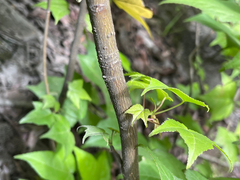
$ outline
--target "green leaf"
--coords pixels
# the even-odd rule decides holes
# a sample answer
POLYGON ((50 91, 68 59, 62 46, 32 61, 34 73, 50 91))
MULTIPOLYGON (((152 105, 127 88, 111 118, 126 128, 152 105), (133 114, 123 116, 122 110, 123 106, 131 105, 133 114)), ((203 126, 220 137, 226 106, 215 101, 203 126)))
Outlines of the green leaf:
POLYGON ((164 90, 160 89, 156 89, 158 100, 158 101, 162 101, 165 97, 167 99, 165 100, 173 101, 173 100, 164 90))
POLYGON ((108 157, 107 157, 108 155, 106 151, 102 151, 99 155, 97 159, 98 167, 99 174, 97 179, 102 180, 111 180, 111 176, 110 171, 111 173, 111 166, 110 168, 108 157))
POLYGON ((95 157, 91 154, 84 151, 76 147, 74 149, 75 156, 76 155, 78 171, 79 171, 81 176, 82 180, 92 180, 96 179, 103 180, 109 180, 111 179, 110 174, 110 167, 107 160, 107 156, 106 152, 102 152, 98 158, 99 159, 95 159, 95 157))
POLYGON ((240 68, 240 52, 238 52, 238 54, 230 61, 223 65, 222 69, 220 70, 235 69, 240 68))
POLYGON ((199 133, 203 134, 203 131, 199 124, 194 120, 192 118, 190 115, 191 114, 188 114, 184 116, 174 116, 174 117, 184 124, 187 128, 195 131, 199 133))
POLYGON ((48 125, 46 126, 51 127, 55 121, 55 114, 54 114, 48 109, 37 109, 33 110, 20 120, 20 124, 27 123, 32 123, 38 125, 48 125))
POLYGON ((164 4, 171 3, 182 4, 190 6, 192 6, 201 10, 206 13, 211 15, 219 19, 220 21, 225 22, 230 22, 235 23, 240 21, 240 8, 236 3, 232 1, 216 0, 210 0, 212 1, 206 0, 199 0, 195 1, 191 0, 166 0, 160 3, 161 5, 164 4))
POLYGON ((90 17, 89 14, 86 14, 85 17, 86 28, 91 34, 92 32, 92 26, 90 21, 90 17))
MULTIPOLYGON (((113 108, 112 107, 109 111, 108 109, 108 118, 106 119, 101 120, 97 125, 97 127, 103 129, 106 133, 111 134, 112 131, 108 128, 110 128, 114 129, 119 130, 119 126, 117 120, 115 112, 113 108)), ((103 138, 102 136, 91 136, 93 137, 89 137, 88 139, 82 147, 84 148, 91 147, 100 147, 109 148, 106 142, 103 138)), ((119 134, 115 134, 113 137, 113 142, 112 140, 113 145, 117 151, 118 150, 121 149, 121 145, 120 136, 119 134)))
POLYGON ((43 103, 43 107, 41 108, 45 109, 50 108, 54 108, 54 111, 57 112, 59 110, 60 106, 59 102, 57 101, 56 100, 52 95, 44 95, 43 97, 42 95, 43 103))
MULTIPOLYGON (((187 127, 180 123, 174 120, 170 119, 168 119, 162 124, 154 130, 149 134, 150 137, 157 134, 164 132, 173 132, 177 131, 184 140, 187 145, 189 150, 188 153, 188 158, 187 167, 185 168, 189 169, 199 155, 203 153, 203 152, 213 148, 213 146, 217 147, 220 150, 226 155, 219 147, 217 144, 206 137, 194 131, 188 129, 187 127)), ((230 163, 231 163, 231 160, 227 157, 230 163)), ((232 163, 230 169, 232 170, 232 163)))
POLYGON ((62 163, 64 163, 67 167, 69 170, 69 172, 74 173, 76 170, 76 163, 75 158, 73 154, 74 153, 70 153, 66 158, 65 156, 65 152, 64 148, 61 144, 57 143, 56 145, 55 156, 57 156, 63 160, 62 163))
POLYGON ((125 112, 126 113, 131 114, 133 115, 132 124, 133 127, 134 122, 138 120, 138 119, 142 119, 146 127, 147 127, 148 116, 152 114, 151 113, 149 109, 144 109, 142 105, 138 104, 134 105, 125 112))
POLYGON ((88 101, 84 100, 80 100, 79 104, 80 108, 81 109, 76 109, 78 108, 74 105, 73 104, 69 98, 67 98, 64 102, 61 112, 62 115, 66 118, 70 125, 70 127, 72 127, 78 122, 80 122, 80 124, 85 117, 86 117, 88 110, 88 101))
POLYGON ((227 178, 222 177, 218 177, 216 178, 211 178, 208 180, 240 180, 240 178, 231 178, 227 177, 227 178))
POLYGON ((83 145, 87 137, 93 136, 97 136, 101 135, 106 142, 108 143, 109 138, 109 134, 106 133, 105 130, 102 129, 95 126, 83 125, 85 126, 80 126, 81 129, 81 127, 88 128, 85 130, 85 134, 82 140, 82 143, 83 145))
POLYGON ((159 176, 158 170, 156 166, 153 161, 151 161, 148 159, 141 159, 143 160, 139 162, 139 172, 140 180, 159 180, 160 178, 160 174, 159 176))
POLYGON ((168 137, 164 137, 164 138, 160 140, 156 138, 149 138, 148 146, 151 150, 155 150, 155 149, 163 151, 169 151, 171 149, 172 145, 168 137))
POLYGON ((83 73, 90 81, 94 83, 100 88, 104 95, 105 101, 107 105, 112 107, 111 101, 109 96, 108 91, 104 82, 97 58, 97 56, 94 43, 90 41, 88 41, 87 44, 87 55, 78 55, 79 61, 80 62, 83 73))
MULTIPOLYGON (((57 97, 59 96, 63 85, 64 79, 65 78, 54 77, 50 77, 49 75, 48 80, 50 92, 50 94, 55 96, 57 97)), ((27 86, 27 88, 33 92, 38 98, 40 98, 44 95, 46 95, 46 92, 44 83, 43 81, 41 82, 37 85, 35 85, 27 86)))
POLYGON ((55 122, 47 133, 43 134, 40 138, 46 138, 51 139, 59 143, 63 146, 65 150, 65 154, 66 156, 70 154, 71 153, 73 149, 75 144, 75 140, 70 128, 69 122, 62 116, 60 115, 55 115, 56 122, 55 122))
POLYGON ((232 30, 225 25, 221 23, 216 21, 207 15, 205 14, 198 14, 198 15, 191 17, 186 20, 186 22, 193 21, 195 21, 207 26, 213 29, 214 31, 219 32, 224 32, 226 34, 227 40, 227 46, 230 47, 236 47, 240 48, 240 42, 236 35, 232 32, 232 30))
POLYGON ((129 72, 133 71, 131 69, 131 64, 129 60, 123 53, 119 52, 119 54, 123 68, 125 71, 129 72))
POLYGON ((130 92, 136 89, 145 89, 148 85, 148 83, 140 81, 137 81, 131 80, 127 82, 127 86, 130 87, 129 92, 130 92))
POLYGON ((188 102, 199 105, 199 106, 206 107, 209 112, 209 106, 205 104, 205 103, 198 100, 194 99, 190 97, 189 96, 178 89, 174 88, 169 88, 167 89, 174 93, 180 98, 181 98, 183 102, 188 102))
MULTIPOLYGON (((198 83, 194 82, 192 85, 192 93, 191 97, 194 98, 198 98, 198 97, 200 94, 200 88, 198 83)), ((182 84, 177 84, 177 88, 186 94, 190 94, 190 85, 186 85, 186 86, 182 84)), ((194 109, 192 110, 197 110, 198 106, 194 104, 189 104, 189 108, 194 109)))
POLYGON ((95 126, 100 122, 98 121, 102 120, 95 112, 91 112, 90 109, 88 112, 87 110, 86 116, 78 121, 81 123, 79 124, 84 125, 90 125, 95 126))
MULTIPOLYGON (((51 11, 55 20, 55 24, 57 24, 60 19, 64 16, 69 14, 70 13, 69 9, 69 5, 67 1, 65 0, 52 0, 51 3, 50 7, 50 11, 51 11)), ((47 9, 47 2, 40 2, 35 5, 36 7, 40 7, 44 9, 47 9)))
MULTIPOLYGON (((149 149, 150 148, 140 146, 139 149, 139 155, 143 156, 144 157, 143 159, 151 160, 152 161, 151 165, 155 172, 153 174, 157 171, 159 175, 158 178, 159 180, 161 176, 161 180, 185 180, 185 176, 183 173, 183 169, 185 169, 185 168, 184 164, 183 164, 173 156, 167 152, 165 151, 156 151, 154 152, 149 149)), ((151 176, 151 172, 150 174, 148 171, 149 175, 145 177, 147 177, 151 176)), ((155 174, 154 178, 157 176, 155 174)), ((149 161, 148 164, 150 164, 149 161)))
POLYGON ((229 78, 225 73, 221 73, 222 77, 222 85, 218 85, 213 89, 209 92, 205 94, 202 96, 200 96, 201 100, 205 101, 209 106, 211 110, 210 109, 211 116, 209 120, 210 124, 211 123, 215 121, 219 121, 223 119, 228 117, 230 115, 234 108, 234 97, 236 92, 237 86, 236 88, 236 83, 229 78), (224 79, 227 79, 225 83, 224 80, 224 79))
POLYGON ((204 103, 198 100, 196 100, 190 97, 178 89, 170 87, 161 82, 156 79, 144 75, 136 72, 131 72, 124 75, 132 77, 131 78, 131 80, 127 82, 128 87, 130 87, 130 91, 134 89, 144 89, 141 95, 142 96, 146 94, 148 92, 152 90, 157 90, 158 100, 160 100, 160 101, 164 98, 165 98, 170 101, 172 101, 172 98, 163 90, 168 90, 172 92, 182 99, 182 103, 186 102, 190 102, 197 105, 205 107, 209 110, 209 107, 204 103))
POLYGON ((213 172, 211 166, 211 165, 208 161, 204 160, 201 164, 198 164, 195 166, 198 171, 199 172, 207 178, 209 178, 213 176, 213 172))
POLYGON ((192 179, 197 180, 208 180, 206 178, 196 171, 190 170, 188 169, 185 173, 187 180, 194 180, 192 179))
POLYGON ((158 79, 150 78, 150 82, 148 86, 148 87, 145 88, 141 95, 142 96, 148 92, 148 91, 158 89, 168 89, 169 87, 163 83, 157 80, 158 79))
POLYGON ((69 97, 75 106, 79 109, 80 109, 80 100, 83 99, 81 100, 86 100, 91 101, 91 99, 87 92, 83 89, 83 80, 76 80, 70 83, 69 84, 68 92, 67 93, 67 97, 69 97))
POLYGON ((15 159, 23 160, 29 163, 33 168, 41 177, 45 179, 58 180, 74 180, 73 174, 70 171, 66 164, 67 163, 63 163, 65 160, 59 157, 59 155, 51 151, 38 151, 36 152, 32 152, 24 154, 14 156, 15 159))
POLYGON ((237 141, 237 138, 234 133, 227 130, 226 128, 222 127, 218 127, 218 129, 215 141, 229 156, 233 164, 238 161, 238 147, 232 142, 237 141))

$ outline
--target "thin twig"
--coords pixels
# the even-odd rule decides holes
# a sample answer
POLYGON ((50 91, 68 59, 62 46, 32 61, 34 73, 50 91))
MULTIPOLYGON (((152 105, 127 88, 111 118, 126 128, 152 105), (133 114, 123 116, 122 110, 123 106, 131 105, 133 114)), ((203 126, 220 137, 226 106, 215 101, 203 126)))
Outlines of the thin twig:
POLYGON ((59 101, 61 106, 63 105, 65 98, 66 100, 66 95, 68 88, 68 82, 71 82, 72 80, 75 68, 75 64, 77 60, 78 48, 80 43, 80 39, 83 33, 84 24, 84 20, 86 12, 86 1, 84 0, 80 3, 80 9, 77 22, 76 29, 73 42, 72 43, 70 57, 69 63, 66 76, 65 79, 62 90, 59 97, 59 101))
POLYGON ((116 151, 112 143, 112 140, 114 131, 112 130, 111 138, 109 140, 109 144, 111 152, 112 152, 115 159, 118 163, 120 167, 120 171, 122 169, 121 165, 122 167, 122 159, 118 152, 116 151))
POLYGON ((51 93, 49 91, 49 86, 47 76, 47 52, 46 54, 47 48, 47 43, 48 31, 49 27, 50 13, 50 6, 51 0, 48 0, 47 3, 47 10, 46 10, 47 12, 45 22, 44 36, 43 45, 43 64, 44 80, 46 92, 47 94, 51 93))

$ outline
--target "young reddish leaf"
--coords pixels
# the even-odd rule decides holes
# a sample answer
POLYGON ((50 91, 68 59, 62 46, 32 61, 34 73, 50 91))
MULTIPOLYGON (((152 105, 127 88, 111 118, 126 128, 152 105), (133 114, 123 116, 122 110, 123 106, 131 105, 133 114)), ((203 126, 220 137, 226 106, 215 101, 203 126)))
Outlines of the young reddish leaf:
POLYGON ((220 151, 224 153, 225 157, 226 156, 230 163, 230 170, 232 170, 232 165, 231 161, 224 151, 214 142, 209 139, 205 136, 189 129, 183 124, 172 119, 169 119, 167 120, 157 128, 152 131, 149 135, 150 137, 157 134, 164 132, 173 132, 177 131, 183 139, 187 145, 189 150, 188 152, 189 158, 188 156, 187 169, 191 167, 191 166, 199 155, 203 153, 203 152, 213 148, 213 146, 217 147, 220 151))
POLYGON ((144 109, 142 105, 138 104, 137 104, 135 105, 134 105, 125 112, 126 113, 131 114, 133 115, 132 124, 133 125, 135 121, 139 120, 137 119, 142 119, 146 127, 147 127, 148 116, 152 114, 151 113, 149 109, 144 109))
POLYGON ((122 9, 128 13, 131 16, 142 24, 149 34, 152 39, 152 36, 149 28, 145 21, 144 21, 142 17, 147 18, 152 18, 153 13, 152 12, 152 11, 144 7, 142 0, 113 0, 116 5, 121 9, 122 9))

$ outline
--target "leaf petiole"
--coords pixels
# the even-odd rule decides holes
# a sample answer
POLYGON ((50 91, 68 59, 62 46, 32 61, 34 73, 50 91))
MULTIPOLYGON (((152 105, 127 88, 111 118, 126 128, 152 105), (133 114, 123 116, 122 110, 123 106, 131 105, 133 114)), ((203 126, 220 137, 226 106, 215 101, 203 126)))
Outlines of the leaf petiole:
POLYGON ((184 102, 183 100, 182 102, 172 107, 159 112, 153 114, 155 115, 163 113, 171 110, 183 104, 184 102))
POLYGON ((155 111, 156 112, 160 109, 166 99, 166 97, 164 97, 164 98, 159 106, 155 111))

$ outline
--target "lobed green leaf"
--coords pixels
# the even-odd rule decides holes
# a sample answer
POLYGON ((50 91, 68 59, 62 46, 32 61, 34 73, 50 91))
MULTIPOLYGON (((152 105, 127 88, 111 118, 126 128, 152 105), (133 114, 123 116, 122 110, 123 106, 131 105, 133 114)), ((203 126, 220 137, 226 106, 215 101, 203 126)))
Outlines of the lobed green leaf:
POLYGON ((68 89, 67 96, 73 103, 79 110, 80 108, 80 100, 86 100, 91 101, 91 99, 87 92, 83 89, 83 81, 82 79, 80 80, 76 80, 72 82, 69 83, 69 85, 68 89))
POLYGON ((40 138, 46 138, 51 139, 59 143, 63 146, 65 150, 65 154, 66 156, 70 154, 71 153, 73 149, 75 144, 75 140, 73 135, 71 131, 71 129, 69 123, 63 116, 59 115, 55 115, 55 122, 47 133, 43 134, 40 138))
POLYGON ((189 150, 188 152, 188 156, 187 169, 189 169, 199 155, 203 153, 203 152, 213 148, 214 145, 216 147, 225 154, 229 161, 231 166, 230 167, 231 171, 232 170, 232 166, 231 161, 227 155, 225 153, 217 144, 201 134, 198 133, 189 129, 184 125, 172 119, 168 119, 161 125, 152 131, 149 135, 150 137, 157 134, 164 132, 173 132, 177 131, 183 139, 187 145, 189 150))
POLYGON ((190 97, 189 96, 178 89, 174 88, 168 88, 168 90, 174 93, 180 98, 181 98, 183 102, 188 102, 204 107, 208 108, 207 109, 208 112, 209 110, 209 106, 205 104, 205 103, 198 100, 194 99, 190 97))
POLYGON ((43 97, 42 95, 43 103, 43 107, 41 108, 45 109, 50 108, 54 108, 54 111, 57 112, 59 110, 60 106, 59 102, 51 95, 44 95, 43 97))
POLYGON ((142 119, 146 127, 147 127, 148 116, 152 114, 151 113, 149 109, 144 109, 142 105, 138 104, 134 105, 125 112, 126 113, 131 114, 133 115, 132 124, 133 127, 134 122, 138 120, 138 119, 142 119))
MULTIPOLYGON (((139 163, 140 169, 142 169, 142 163, 146 166, 146 164, 152 166, 151 169, 153 169, 153 178, 157 178, 163 180, 185 180, 185 177, 183 171, 185 167, 183 163, 182 163, 173 156, 166 151, 153 151, 146 147, 140 146, 139 149, 139 155, 144 156, 143 160, 139 163), (158 172, 158 177, 157 175, 158 172)), ((144 174, 145 178, 150 177, 152 176, 152 174, 148 172, 148 175, 144 174)), ((140 176, 144 176, 141 174, 141 170, 140 172, 140 176)), ((148 168, 149 168, 149 167, 145 167, 148 168)))
MULTIPOLYGON (((50 94, 55 96, 57 97, 59 96, 63 85, 64 79, 65 78, 53 77, 49 76, 48 79, 49 86, 50 92, 50 94)), ((41 82, 37 85, 31 85, 26 87, 33 92, 38 98, 40 98, 45 95, 46 95, 46 91, 45 86, 43 81, 41 82)))
POLYGON ((209 112, 209 107, 204 103, 198 100, 194 99, 190 97, 186 94, 179 90, 180 89, 170 87, 166 85, 158 80, 142 74, 136 72, 132 72, 130 73, 125 74, 126 76, 130 76, 131 80, 127 82, 127 84, 130 89, 130 91, 136 89, 143 89, 141 96, 145 95, 148 92, 152 90, 156 90, 157 91, 158 101, 162 101, 164 98, 170 101, 173 101, 171 97, 164 91, 167 90, 168 90, 172 92, 177 95, 181 100, 182 98, 182 103, 187 102, 188 102, 204 107, 206 107, 209 112))
POLYGON ((34 104, 36 109, 30 112, 24 117, 20 120, 20 124, 27 123, 32 123, 38 125, 47 125, 49 128, 54 124, 55 120, 55 114, 54 114, 48 109, 40 109, 40 106, 42 106, 42 103, 37 103, 35 102, 34 104))

